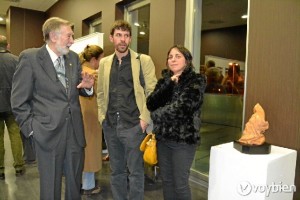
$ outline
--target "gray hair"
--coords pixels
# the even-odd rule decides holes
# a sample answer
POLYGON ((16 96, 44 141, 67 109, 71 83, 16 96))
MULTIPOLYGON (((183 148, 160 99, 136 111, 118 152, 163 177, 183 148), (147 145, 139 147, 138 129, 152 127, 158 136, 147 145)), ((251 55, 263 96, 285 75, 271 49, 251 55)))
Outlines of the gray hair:
POLYGON ((48 19, 44 22, 44 23, 42 28, 44 40, 46 43, 50 38, 50 32, 54 31, 59 32, 60 29, 62 25, 69 26, 71 27, 73 25, 68 21, 58 17, 53 17, 48 19))

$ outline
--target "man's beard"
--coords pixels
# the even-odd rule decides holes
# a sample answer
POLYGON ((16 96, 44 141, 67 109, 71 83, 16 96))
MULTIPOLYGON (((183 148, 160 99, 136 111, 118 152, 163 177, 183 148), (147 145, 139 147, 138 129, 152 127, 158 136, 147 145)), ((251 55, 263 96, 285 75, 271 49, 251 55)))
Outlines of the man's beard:
POLYGON ((116 51, 118 51, 120 53, 124 53, 128 50, 129 46, 127 44, 125 50, 122 45, 122 48, 119 48, 119 44, 116 49, 116 51))
POLYGON ((59 52, 63 55, 65 55, 69 53, 69 48, 68 47, 64 47, 58 44, 56 44, 56 48, 58 52, 59 52))

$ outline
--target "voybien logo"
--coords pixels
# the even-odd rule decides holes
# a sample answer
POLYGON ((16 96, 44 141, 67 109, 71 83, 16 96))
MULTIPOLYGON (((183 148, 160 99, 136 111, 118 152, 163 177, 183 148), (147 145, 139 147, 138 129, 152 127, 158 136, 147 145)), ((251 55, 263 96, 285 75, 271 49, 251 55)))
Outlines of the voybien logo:
POLYGON ((281 193, 292 193, 296 191, 296 186, 294 185, 290 185, 284 184, 281 182, 277 182, 279 183, 272 182, 271 184, 265 185, 253 184, 248 181, 241 181, 237 186, 237 191, 239 195, 243 196, 247 196, 251 194, 252 193, 264 193, 266 197, 269 197, 272 192, 272 194, 281 193))
POLYGON ((252 185, 247 181, 242 181, 244 182, 240 182, 237 186, 237 192, 242 196, 246 196, 250 194, 252 190, 252 185))

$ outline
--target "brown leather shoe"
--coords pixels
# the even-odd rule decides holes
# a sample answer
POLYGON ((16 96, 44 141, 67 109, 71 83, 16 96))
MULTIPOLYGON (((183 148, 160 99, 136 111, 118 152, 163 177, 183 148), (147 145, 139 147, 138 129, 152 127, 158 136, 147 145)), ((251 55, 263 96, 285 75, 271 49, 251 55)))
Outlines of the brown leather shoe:
POLYGON ((82 194, 85 195, 90 195, 97 194, 101 192, 101 190, 100 186, 95 186, 95 187, 89 190, 83 190, 82 194))
POLYGON ((101 159, 104 161, 109 161, 109 154, 108 154, 101 159))

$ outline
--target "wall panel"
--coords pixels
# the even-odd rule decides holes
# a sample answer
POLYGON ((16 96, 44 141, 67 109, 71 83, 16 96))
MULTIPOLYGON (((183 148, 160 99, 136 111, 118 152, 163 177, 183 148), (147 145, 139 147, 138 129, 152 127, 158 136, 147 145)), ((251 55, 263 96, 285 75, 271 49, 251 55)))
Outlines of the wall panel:
MULTIPOLYGON (((267 142, 276 145, 298 150, 300 150, 300 108, 299 104, 300 96, 300 36, 300 25, 299 21, 300 17, 300 1, 296 0, 288 0, 284 1, 280 0, 250 0, 248 31, 248 42, 246 66, 247 68, 245 110, 245 120, 249 119, 252 113, 253 106, 257 103, 261 104, 265 110, 267 119, 270 123, 270 127, 266 134, 267 142)), ((296 185, 298 190, 294 196, 294 199, 300 199, 300 182, 299 151, 298 154, 296 176, 296 185)))
MULTIPOLYGON (((102 12, 102 27, 104 35, 104 51, 107 56, 115 50, 112 44, 109 40, 110 29, 116 17, 121 18, 123 13, 115 6, 120 0, 90 0, 88 4, 83 1, 60 0, 50 9, 46 12, 50 16, 56 16, 64 18, 74 23, 74 28, 75 38, 82 37, 82 20, 83 20, 98 12, 102 12), (89 12, 79 12, 86 9, 89 12)), ((149 54, 152 58, 156 66, 156 74, 160 77, 161 69, 165 67, 166 56, 168 49, 174 44, 174 29, 175 7, 175 2, 172 0, 164 0, 162 5, 162 0, 151 0, 150 15, 150 35, 149 54), (157 13, 164 13, 163 17, 157 13)))
POLYGON ((44 12, 37 11, 25 9, 14 7, 10 7, 8 12, 9 20, 7 32, 10 43, 10 48, 12 53, 16 55, 20 55, 18 54, 25 49, 35 47, 39 47, 44 44, 43 40, 42 31, 42 25, 46 18, 44 12))

